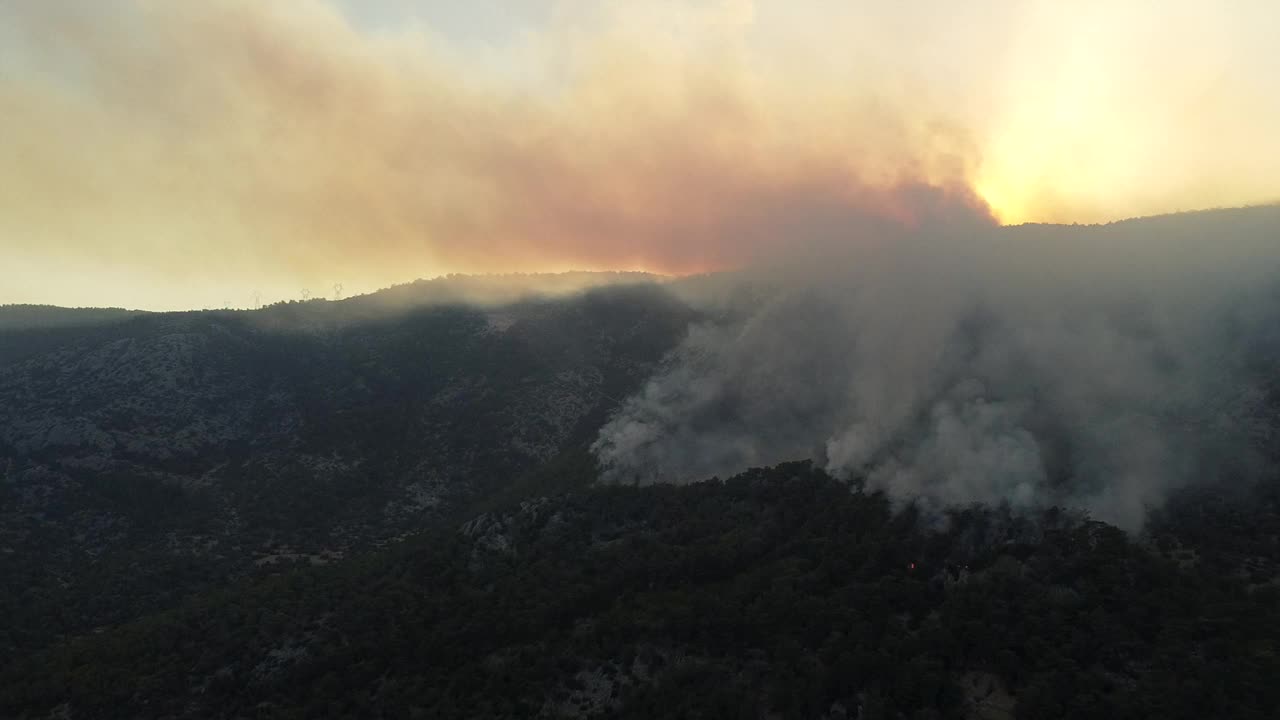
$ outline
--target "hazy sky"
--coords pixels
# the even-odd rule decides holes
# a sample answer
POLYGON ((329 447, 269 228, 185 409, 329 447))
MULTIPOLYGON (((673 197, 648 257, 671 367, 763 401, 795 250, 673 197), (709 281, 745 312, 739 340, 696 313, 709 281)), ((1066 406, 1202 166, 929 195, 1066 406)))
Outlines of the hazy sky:
POLYGON ((304 286, 320 296, 340 281, 348 294, 444 272, 636 269, 679 273, 736 266, 817 233, 836 236, 869 215, 909 222, 938 203, 959 205, 1004 221, 1096 221, 1178 210, 1280 200, 1280 25, 1280 5, 1268 0, 1217 0, 790 2, 779 0, 650 0, 617 4, 579 0, 199 0, 0 0, 0 267, 0 301, 185 308, 297 297, 304 286))

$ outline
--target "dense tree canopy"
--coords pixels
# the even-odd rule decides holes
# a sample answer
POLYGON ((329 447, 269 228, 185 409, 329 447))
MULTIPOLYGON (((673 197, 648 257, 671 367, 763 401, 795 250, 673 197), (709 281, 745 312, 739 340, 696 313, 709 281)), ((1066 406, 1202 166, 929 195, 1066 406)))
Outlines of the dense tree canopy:
POLYGON ((1025 518, 997 509, 966 508, 941 518, 892 511, 886 499, 837 482, 806 464, 792 464, 686 487, 602 488, 510 505, 453 528, 423 534, 391 549, 327 568, 308 568, 188 601, 180 607, 10 663, 0 681, 2 714, 35 717, 63 704, 83 716, 474 717, 570 716, 633 717, 1009 717, 1273 717, 1279 701, 1280 594, 1274 584, 1253 582, 1227 563, 1188 562, 1108 526, 1056 510, 1025 518))

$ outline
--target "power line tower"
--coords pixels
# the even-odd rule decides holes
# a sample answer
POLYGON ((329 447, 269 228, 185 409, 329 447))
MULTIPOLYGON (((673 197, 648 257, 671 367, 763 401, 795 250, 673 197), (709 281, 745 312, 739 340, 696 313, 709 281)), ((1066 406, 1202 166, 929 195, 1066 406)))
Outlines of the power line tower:
POLYGON ((311 294, 311 290, 305 288, 301 290, 301 296, 304 303, 310 300, 311 294))
POLYGON ((334 301, 339 301, 342 297, 343 287, 342 283, 337 283, 333 285, 334 301))
POLYGON ((261 292, 256 290, 252 294, 253 304, 255 310, 261 309, 261 292))

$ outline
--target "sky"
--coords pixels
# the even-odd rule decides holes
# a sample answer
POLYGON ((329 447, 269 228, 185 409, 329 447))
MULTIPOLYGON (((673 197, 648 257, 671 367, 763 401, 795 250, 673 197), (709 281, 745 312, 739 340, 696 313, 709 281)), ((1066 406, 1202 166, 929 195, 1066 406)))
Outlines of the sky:
POLYGON ((836 243, 874 220, 909 225, 962 208, 981 221, 1091 223, 1143 215, 1280 201, 1280 80, 1280 4, 1261 0, 870 2, 699 0, 606 3, 581 0, 203 0, 0 0, 0 269, 0 301, 170 309, 235 306, 312 296, 357 293, 442 273, 618 269, 680 274, 740 267, 816 238, 836 243))

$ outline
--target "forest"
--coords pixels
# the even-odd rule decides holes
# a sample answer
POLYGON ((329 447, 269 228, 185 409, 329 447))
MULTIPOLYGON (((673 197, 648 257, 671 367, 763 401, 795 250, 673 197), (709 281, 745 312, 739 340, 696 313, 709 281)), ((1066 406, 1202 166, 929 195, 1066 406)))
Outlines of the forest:
POLYGON ((1275 553, 1277 493, 1260 489, 1250 503, 1174 505, 1139 539, 1075 513, 1054 509, 1030 518, 997 508, 968 507, 934 518, 908 507, 895 512, 886 496, 831 478, 808 463, 792 463, 690 486, 605 487, 514 503, 348 563, 283 572, 237 587, 192 598, 178 607, 22 658, 3 669, 0 709, 8 717, 42 717, 55 710, 91 717, 790 717, 934 718, 959 717, 1268 718, 1279 705, 1280 585, 1243 571, 1260 550, 1275 553))

